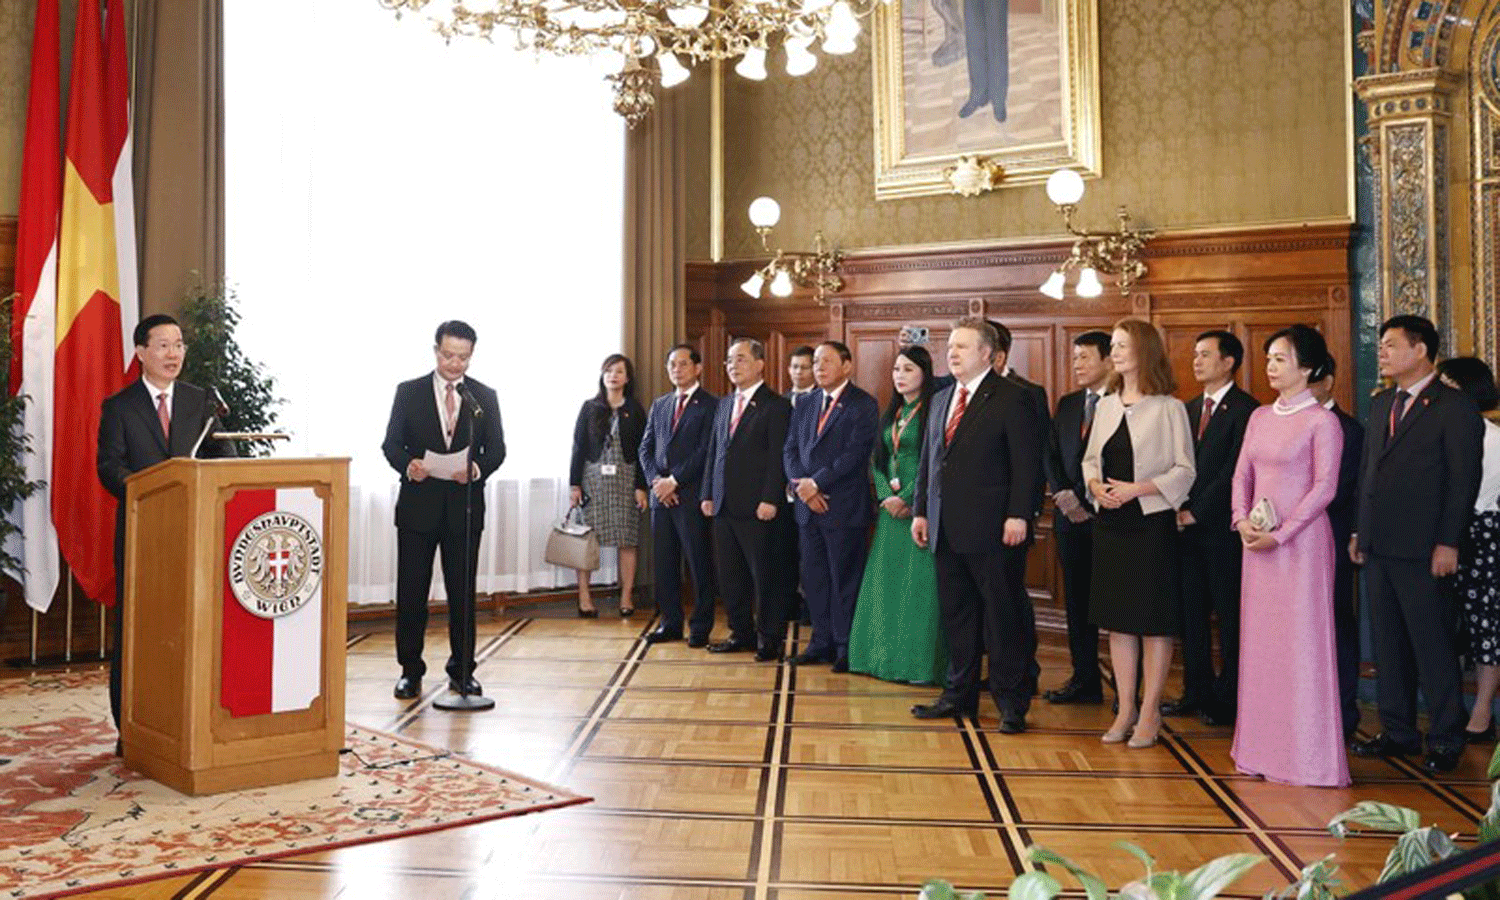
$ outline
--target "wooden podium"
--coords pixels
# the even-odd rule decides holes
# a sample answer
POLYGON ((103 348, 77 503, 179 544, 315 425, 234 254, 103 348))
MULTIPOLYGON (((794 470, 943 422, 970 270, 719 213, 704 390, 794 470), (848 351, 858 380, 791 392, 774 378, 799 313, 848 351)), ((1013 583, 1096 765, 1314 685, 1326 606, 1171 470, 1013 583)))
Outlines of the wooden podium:
POLYGON ((183 793, 197 795, 335 775, 345 735, 344 708, 347 577, 348 459, 191 459, 174 457, 127 479, 122 719, 125 764, 183 793))

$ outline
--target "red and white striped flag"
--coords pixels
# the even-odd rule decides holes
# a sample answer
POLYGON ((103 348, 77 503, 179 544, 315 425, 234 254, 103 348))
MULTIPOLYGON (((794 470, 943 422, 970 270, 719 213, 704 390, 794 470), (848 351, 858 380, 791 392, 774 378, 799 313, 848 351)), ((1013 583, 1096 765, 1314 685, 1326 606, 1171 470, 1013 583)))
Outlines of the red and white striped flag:
POLYGON ((322 670, 323 608, 321 580, 324 569, 324 503, 313 488, 242 489, 228 500, 224 513, 224 582, 222 586, 221 702, 233 717, 240 717, 306 709, 321 694, 322 670))
POLYGON ((115 601, 112 541, 115 500, 103 488, 96 475, 98 417, 103 400, 126 384, 132 330, 138 315, 129 157, 128 66, 125 61, 123 0, 107 0, 110 44, 105 48, 97 0, 84 0, 79 6, 73 53, 63 185, 56 324, 54 451, 52 463, 52 508, 62 554, 87 595, 106 603, 115 601))
POLYGON ((32 448, 23 461, 27 480, 48 482, 10 513, 20 527, 19 546, 13 552, 26 569, 11 575, 24 582, 26 602, 36 610, 47 611, 59 581, 58 539, 52 523, 50 492, 52 441, 53 382, 59 222, 61 205, 61 181, 59 25, 57 0, 38 0, 32 49, 30 83, 20 191, 15 270, 17 294, 12 311, 10 391, 27 396, 23 423, 32 448))

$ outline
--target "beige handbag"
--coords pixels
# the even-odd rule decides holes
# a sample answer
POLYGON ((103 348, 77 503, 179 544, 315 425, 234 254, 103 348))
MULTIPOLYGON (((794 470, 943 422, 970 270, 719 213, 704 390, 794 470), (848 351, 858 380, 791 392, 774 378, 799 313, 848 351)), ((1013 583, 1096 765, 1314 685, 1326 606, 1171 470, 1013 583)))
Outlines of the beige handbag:
POLYGON ((551 529, 543 558, 548 564, 584 571, 593 571, 599 567, 600 544, 591 525, 584 523, 580 507, 572 506, 551 529))

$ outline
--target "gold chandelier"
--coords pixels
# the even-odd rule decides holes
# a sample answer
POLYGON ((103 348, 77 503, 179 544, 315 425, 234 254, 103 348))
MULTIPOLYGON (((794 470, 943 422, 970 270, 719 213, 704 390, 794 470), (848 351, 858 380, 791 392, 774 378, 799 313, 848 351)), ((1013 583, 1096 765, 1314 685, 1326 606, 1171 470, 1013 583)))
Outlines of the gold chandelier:
MULTIPOLYGON (((776 44, 785 51, 787 72, 795 77, 813 71, 818 60, 811 47, 816 41, 828 55, 853 52, 862 19, 884 0, 588 0, 475 0, 475 9, 458 0, 447 0, 448 10, 430 17, 437 32, 448 40, 461 35, 493 40, 498 29, 511 31, 516 48, 564 56, 617 54, 624 60, 618 73, 606 77, 615 86, 614 108, 634 128, 654 107, 656 86, 671 87, 687 79, 691 67, 702 61, 741 58, 735 72, 754 81, 766 78, 767 52, 776 44)), ((378 0, 381 6, 396 12, 421 12, 432 0, 378 0)))

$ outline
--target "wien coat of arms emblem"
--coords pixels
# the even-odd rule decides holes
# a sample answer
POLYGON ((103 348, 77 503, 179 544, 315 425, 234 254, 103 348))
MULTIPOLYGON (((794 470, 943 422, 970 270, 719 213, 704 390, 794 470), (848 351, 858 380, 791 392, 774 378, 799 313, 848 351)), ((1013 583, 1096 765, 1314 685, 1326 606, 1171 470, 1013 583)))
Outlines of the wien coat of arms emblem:
POLYGON ((287 511, 274 511, 256 517, 242 529, 232 545, 228 561, 228 578, 234 596, 244 609, 257 617, 269 619, 289 615, 304 606, 320 589, 324 566, 323 548, 316 529, 302 516, 287 511))

